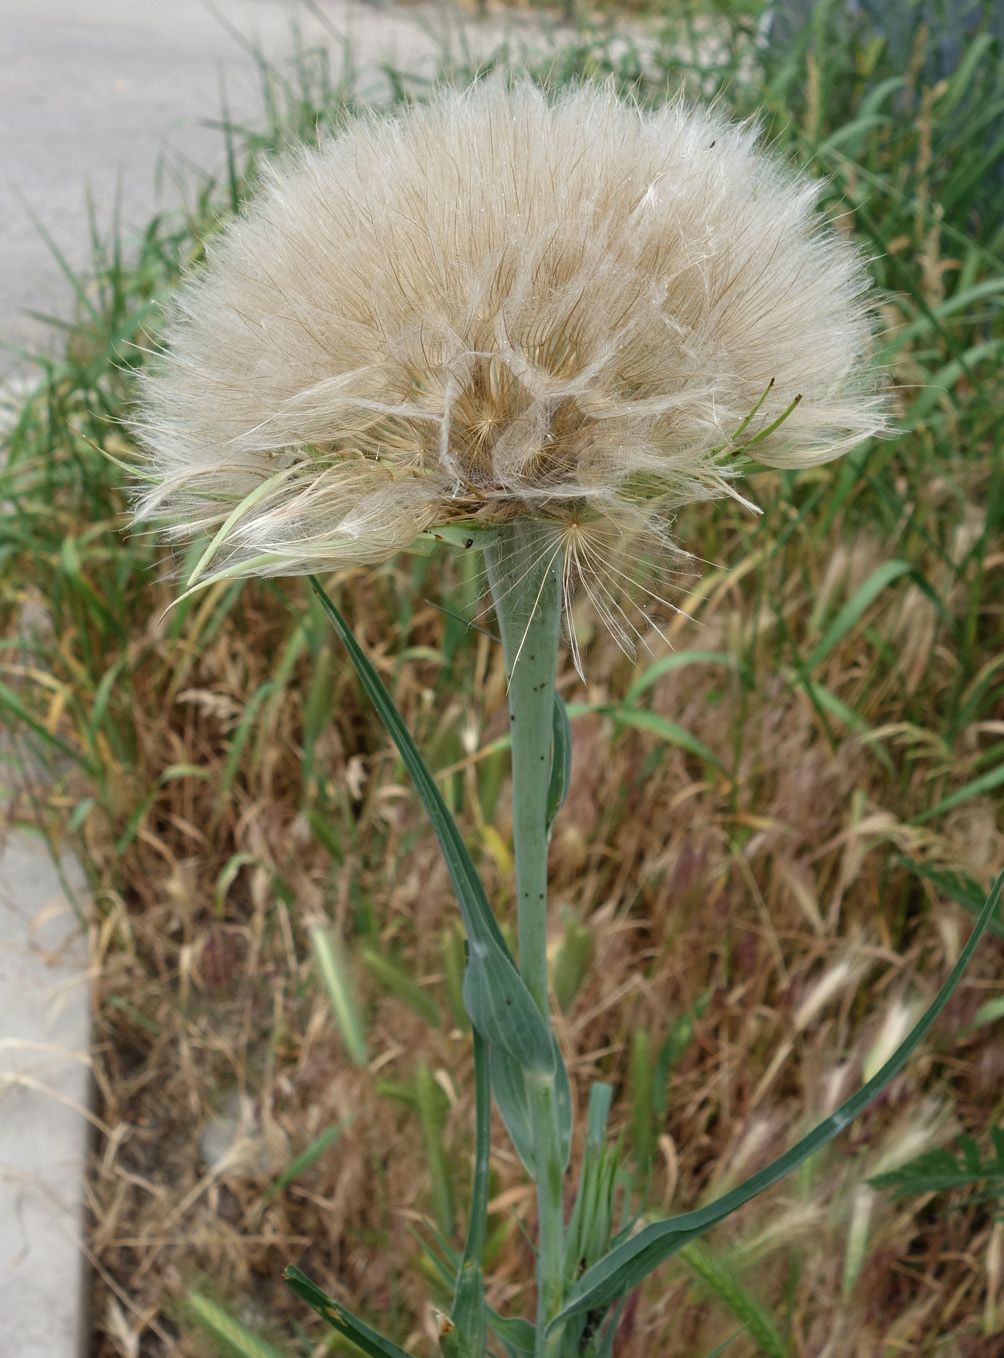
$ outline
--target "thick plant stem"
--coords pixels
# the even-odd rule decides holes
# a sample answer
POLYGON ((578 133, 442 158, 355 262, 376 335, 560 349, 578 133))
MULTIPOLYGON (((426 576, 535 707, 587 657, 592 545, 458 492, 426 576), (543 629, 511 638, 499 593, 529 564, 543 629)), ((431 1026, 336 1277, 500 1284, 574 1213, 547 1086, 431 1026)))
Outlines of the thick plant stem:
MULTIPOLYGON (((549 1022, 547 955, 547 814, 556 669, 560 634, 561 584, 560 546, 549 526, 524 520, 504 526, 484 553, 502 639, 508 683, 512 747, 513 795, 513 833, 518 909, 518 958, 521 975, 542 1016, 549 1022)), ((563 1289, 563 1171, 554 1080, 526 1080, 533 1124, 536 1183, 540 1229, 538 1280, 537 1356, 557 1353, 558 1336, 545 1345, 543 1327, 561 1308, 563 1289)))

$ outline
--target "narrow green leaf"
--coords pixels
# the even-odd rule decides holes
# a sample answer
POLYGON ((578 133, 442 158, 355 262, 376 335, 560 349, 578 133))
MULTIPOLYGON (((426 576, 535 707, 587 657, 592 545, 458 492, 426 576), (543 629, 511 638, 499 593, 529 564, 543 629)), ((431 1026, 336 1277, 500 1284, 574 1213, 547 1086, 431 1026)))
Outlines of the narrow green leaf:
POLYGON ((337 1125, 327 1128, 315 1140, 290 1162, 286 1169, 279 1174, 262 1196, 260 1204, 265 1205, 306 1170, 340 1137, 351 1121, 351 1115, 337 1125))
POLYGON ((555 1051, 551 1037, 510 955, 495 946, 482 930, 473 937, 465 919, 469 942, 468 964, 463 985, 464 1002, 472 1022, 494 1049, 502 1049, 529 1073, 547 1076, 554 1074, 555 1051), (546 1032, 548 1041, 545 1047, 541 1041, 541 1034, 546 1032))
POLYGON ((534 1358, 536 1338, 535 1327, 525 1319, 514 1317, 503 1317, 489 1307, 487 1311, 490 1326, 504 1347, 509 1358, 534 1358))
POLYGON ((444 979, 451 1016, 457 1027, 464 1033, 471 1029, 470 1020, 463 1002, 463 977, 466 966, 466 952, 462 927, 457 921, 453 926, 443 931, 442 940, 442 952, 444 979))
POLYGON ((1004 994, 983 1003, 977 1010, 972 1022, 967 1031, 974 1032, 980 1028, 1004 1018, 1004 994))
POLYGON ((93 745, 104 719, 121 672, 130 656, 125 651, 106 671, 96 689, 87 726, 88 744, 93 745))
POLYGON ((429 1174, 433 1212, 439 1232, 446 1239, 452 1234, 454 1221, 451 1184, 442 1140, 444 1096, 427 1063, 422 1061, 416 1070, 414 1082, 415 1102, 429 1174))
POLYGON ((618 721, 644 731, 656 734, 668 743, 688 751, 718 770, 723 771, 720 760, 709 748, 679 725, 655 713, 641 709, 618 707, 612 713, 618 721))
POLYGON ((551 986, 558 1009, 564 1012, 569 1008, 587 973, 594 948, 593 932, 574 918, 567 923, 562 941, 555 954, 551 968, 551 986))
POLYGON ((54 746, 76 762, 84 762, 84 757, 79 750, 74 748, 58 736, 51 733, 33 716, 14 691, 4 684, 0 683, 0 708, 4 708, 33 731, 47 744, 54 746))
POLYGON ((457 1282, 453 1310, 448 1322, 441 1325, 440 1348, 445 1358, 484 1358, 487 1321, 484 1305, 484 1282, 481 1268, 474 1264, 465 1264, 461 1269, 457 1282))
MULTIPOLYGON (((574 1281, 592 1264, 602 1259, 609 1250, 613 1228, 613 1203, 620 1164, 620 1143, 608 1146, 606 1132, 613 1091, 612 1086, 595 1081, 590 1088, 586 1138, 575 1202, 565 1232, 565 1273, 568 1281, 574 1281)), ((564 1342, 575 1344, 574 1326, 564 1331, 564 1342)), ((582 1317, 579 1321, 580 1332, 586 1321, 582 1317)))
POLYGON ((633 707, 640 696, 665 674, 693 664, 713 664, 733 669, 745 679, 751 679, 750 671, 734 657, 724 652, 693 650, 674 652, 656 661, 641 672, 629 687, 622 701, 622 707, 633 707))
POLYGON ((294 465, 276 473, 259 484, 234 507, 198 560, 186 583, 186 590, 190 590, 203 576, 207 567, 218 553, 234 525, 267 494, 299 471, 299 467, 294 465))
POLYGON ((553 1079, 555 1098, 559 1121, 559 1142, 563 1167, 567 1167, 571 1149, 572 1117, 571 1089, 568 1074, 555 1042, 555 1070, 552 1076, 527 1074, 517 1061, 499 1047, 490 1048, 489 1065, 492 1090, 505 1126, 524 1165, 531 1174, 535 1173, 536 1162, 531 1111, 527 1079, 553 1079))
POLYGON ((432 1028, 439 1028, 441 1024, 438 1008, 430 995, 390 959, 370 947, 362 947, 358 955, 375 979, 405 1003, 432 1028))
POLYGON ((742 1332, 742 1330, 737 1330, 705 1357, 708 1358, 719 1358, 742 1332))
POLYGON ((681 1256, 707 1287, 742 1323, 767 1358, 786 1358, 787 1347, 764 1305, 748 1291, 730 1269, 697 1242, 693 1242, 680 1250, 681 1256))
POLYGON ((652 1100, 652 1072, 649 1047, 649 1035, 646 1028, 637 1028, 632 1035, 630 1063, 630 1079, 632 1110, 632 1136, 635 1164, 643 1174, 648 1171, 652 1161, 654 1134, 654 1116, 652 1100))
MULTIPOLYGON (((984 893, 978 882, 964 874, 934 868, 904 855, 897 860, 917 876, 932 883, 936 889, 974 915, 979 915, 983 905, 984 893)), ((995 937, 1004 939, 1004 920, 994 917, 988 926, 988 931, 995 937)))
POLYGON ((367 1065, 368 1059, 362 1021, 349 980, 347 968, 342 957, 340 948, 335 939, 324 926, 319 925, 310 929, 310 939, 317 967, 330 999, 337 1023, 349 1055, 354 1064, 361 1067, 367 1065))
POLYGON ((554 699, 553 736, 552 757, 546 821, 548 833, 566 798, 571 778, 572 740, 568 714, 563 700, 555 690, 554 699))
POLYGON ((671 1026, 655 1060, 652 1079, 652 1100, 655 1113, 661 1119, 665 1117, 668 1101, 668 1087, 670 1073, 683 1057, 694 1038, 695 1022, 701 1019, 709 1006, 713 991, 710 986, 697 998, 692 1009, 679 1016, 671 1026))
POLYGON ((716 755, 699 740, 677 724, 657 714, 644 709, 610 704, 575 703, 567 706, 568 717, 573 719, 586 714, 593 714, 610 716, 620 723, 653 733, 668 742, 688 751, 721 771, 722 766, 716 755))
POLYGON ((432 776, 384 684, 333 602, 315 577, 309 579, 412 778, 440 844, 455 889, 470 946, 463 996, 472 1021, 488 1042, 507 1051, 525 1070, 543 1074, 555 1071, 555 1049, 550 1030, 542 1018, 503 939, 462 836, 432 776))
POLYGON ((1003 872, 989 895, 975 927, 956 964, 937 997, 901 1045, 871 1080, 780 1158, 723 1197, 701 1209, 650 1225, 614 1249, 605 1259, 587 1271, 570 1292, 567 1305, 551 1323, 550 1330, 578 1312, 608 1305, 637 1285, 663 1261, 796 1168, 845 1128, 888 1084, 915 1051, 951 997, 997 907, 1004 884, 1003 872))
POLYGON ((850 630, 854 628, 877 597, 891 583, 905 574, 911 573, 913 568, 909 562, 902 560, 892 560, 882 564, 862 583, 829 626, 810 657, 805 663, 805 672, 810 672, 828 656, 850 630))
MULTIPOLYGON (((824 686, 809 680, 804 680, 804 687, 817 704, 821 708, 841 722, 851 731, 859 735, 867 735, 873 729, 855 710, 838 698, 824 686)), ((876 748, 875 753, 880 755, 885 752, 876 748)))
POLYGON ((278 1351, 256 1335, 213 1300, 199 1292, 193 1292, 187 1297, 184 1308, 195 1323, 227 1354, 235 1358, 282 1358, 278 1351))
POLYGON ((370 1358, 413 1358, 409 1354, 368 1326, 336 1303, 294 1265, 288 1265, 283 1275, 290 1288, 337 1331, 357 1345, 370 1358))
POLYGON ((942 799, 933 807, 912 818, 910 824, 921 824, 970 799, 995 789, 1004 783, 1004 764, 1000 764, 942 799))

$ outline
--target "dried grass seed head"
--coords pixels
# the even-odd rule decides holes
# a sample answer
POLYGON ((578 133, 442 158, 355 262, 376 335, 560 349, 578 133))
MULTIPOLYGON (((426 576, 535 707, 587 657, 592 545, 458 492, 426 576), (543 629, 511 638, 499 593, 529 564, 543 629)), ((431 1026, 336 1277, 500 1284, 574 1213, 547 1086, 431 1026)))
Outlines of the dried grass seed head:
POLYGON ((173 537, 212 531, 214 570, 234 575, 303 573, 383 561, 430 530, 457 523, 489 528, 523 514, 553 524, 569 565, 603 610, 642 544, 673 548, 665 530, 672 512, 685 502, 731 493, 747 449, 762 463, 791 468, 830 459, 883 428, 884 403, 869 365, 868 279, 857 251, 820 222, 817 186, 757 148, 758 130, 676 102, 652 113, 621 102, 609 88, 582 86, 551 99, 530 84, 486 83, 389 117, 360 119, 336 138, 271 170, 259 199, 209 247, 209 264, 179 292, 166 330, 163 358, 144 379, 138 429, 149 466, 137 516, 162 518, 173 537))

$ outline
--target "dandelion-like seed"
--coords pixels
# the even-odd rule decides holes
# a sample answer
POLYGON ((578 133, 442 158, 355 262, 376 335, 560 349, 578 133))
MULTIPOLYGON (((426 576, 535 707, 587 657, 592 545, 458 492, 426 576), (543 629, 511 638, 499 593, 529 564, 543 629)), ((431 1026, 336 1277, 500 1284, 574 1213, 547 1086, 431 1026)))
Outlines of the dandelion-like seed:
POLYGON ((757 129, 675 103, 653 114, 623 103, 608 88, 580 87, 552 100, 530 84, 488 83, 388 117, 361 120, 327 143, 271 170, 260 198, 209 249, 209 265, 178 295, 165 336, 165 357, 144 380, 139 431, 148 459, 148 486, 138 502, 140 518, 161 517, 172 535, 214 534, 199 573, 234 576, 308 573, 385 560, 424 535, 457 524, 488 530, 528 515, 562 558, 566 599, 580 585, 625 647, 633 629, 618 599, 644 552, 678 550, 667 533, 672 514, 683 503, 731 493, 750 456, 776 467, 799 467, 834 457, 883 427, 884 403, 868 364, 867 276, 858 252, 819 220, 816 186, 757 148, 757 129))

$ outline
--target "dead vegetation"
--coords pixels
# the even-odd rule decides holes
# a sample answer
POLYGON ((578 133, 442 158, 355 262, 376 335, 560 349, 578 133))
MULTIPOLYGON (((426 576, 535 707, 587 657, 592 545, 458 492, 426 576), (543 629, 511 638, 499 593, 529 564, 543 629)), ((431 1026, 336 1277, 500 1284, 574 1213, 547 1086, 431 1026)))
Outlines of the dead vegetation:
MULTIPOLYGON (((221 585, 170 609, 178 587, 149 538, 124 536, 123 473, 102 455, 130 456, 120 420, 130 390, 123 343, 148 344, 154 307, 203 234, 153 232, 128 278, 99 271, 100 320, 86 317, 65 366, 52 366, 11 432, 2 580, 4 708, 47 772, 22 779, 7 811, 77 845, 90 874, 98 1135, 87 1192, 95 1285, 93 1357, 345 1352, 280 1282, 288 1261, 420 1355, 433 1353, 439 1283, 418 1242, 430 1219, 462 1226, 472 1148, 471 1056, 456 993, 457 913, 433 838, 382 731, 307 590, 298 583, 221 585), (351 1062, 310 944, 319 924, 347 958, 364 1031, 366 1065, 351 1062), (260 1347, 210 1338, 190 1307, 193 1294, 209 1298, 260 1347)), ((972 900, 1004 862, 1002 820, 1000 317, 984 300, 1001 271, 989 225, 965 254, 958 229, 935 274, 950 299, 986 283, 985 291, 932 322, 930 213, 915 215, 919 153, 908 109, 824 170, 888 244, 887 363, 902 400, 902 437, 814 472, 750 479, 761 521, 728 504, 682 513, 677 536, 703 563, 646 625, 651 652, 629 661, 585 609, 575 617, 588 689, 566 664, 564 698, 593 707, 574 718, 574 780, 551 843, 553 961, 565 968, 559 1032, 581 1111, 594 1078, 615 1086, 614 1124, 654 1213, 691 1209, 771 1160, 874 1070, 942 983, 970 929, 972 900), (867 203, 854 186, 868 169, 867 203)), ((889 1165, 1002 1120, 1004 1075, 998 1024, 984 1004, 1000 996, 1001 932, 987 939, 928 1042, 872 1109, 799 1173, 753 1203, 705 1241, 764 1305, 797 1358, 914 1354, 990 1358, 1002 1350, 1001 1228, 990 1207, 919 1195, 894 1202, 866 1181, 889 1165)), ((441 781, 504 921, 511 891, 502 666, 497 644, 451 615, 475 616, 478 586, 458 560, 399 557, 392 567, 335 578, 331 586, 441 781)), ((736 1329, 736 1318, 680 1255, 626 1308, 618 1357, 702 1358, 736 1329)), ((531 1308, 533 1197, 500 1125, 494 1135, 489 1300, 511 1313, 531 1308)), ((936 137, 918 174, 964 175, 936 137)), ((846 109, 812 107, 816 147, 846 109)), ((743 1334, 728 1350, 737 1357, 771 1348, 743 1334)))

